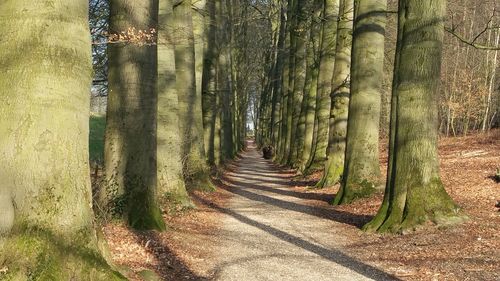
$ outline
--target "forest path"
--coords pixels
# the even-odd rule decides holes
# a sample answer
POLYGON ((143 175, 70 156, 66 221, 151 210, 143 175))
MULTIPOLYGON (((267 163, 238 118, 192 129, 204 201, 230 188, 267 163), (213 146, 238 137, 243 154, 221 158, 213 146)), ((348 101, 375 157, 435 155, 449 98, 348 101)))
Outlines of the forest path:
POLYGON ((394 278, 379 270, 356 260, 348 255, 348 249, 343 248, 344 242, 350 237, 342 237, 338 230, 341 223, 325 215, 317 208, 305 204, 305 200, 316 199, 313 194, 294 192, 291 188, 293 174, 283 170, 261 156, 254 144, 250 142, 247 150, 222 179, 222 188, 234 194, 227 205, 223 207, 211 203, 211 207, 225 214, 215 247, 216 260, 213 261, 212 270, 215 280, 366 280, 390 280, 394 278))

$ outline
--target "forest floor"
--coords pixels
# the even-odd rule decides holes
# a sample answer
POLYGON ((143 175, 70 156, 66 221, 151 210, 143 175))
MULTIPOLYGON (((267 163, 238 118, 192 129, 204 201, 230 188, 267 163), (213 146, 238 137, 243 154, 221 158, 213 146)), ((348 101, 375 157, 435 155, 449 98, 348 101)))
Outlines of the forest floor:
MULTIPOLYGON (((170 210, 164 218, 171 229, 165 232, 134 232, 120 224, 110 223, 103 227, 115 263, 120 266, 130 268, 129 277, 133 280, 155 280, 141 277, 155 271, 164 280, 398 280, 500 280, 500 213, 494 204, 500 199, 500 184, 494 182, 493 176, 500 165, 500 130, 486 135, 441 139, 439 147, 442 179, 449 193, 470 219, 465 223, 454 227, 440 228, 429 226, 422 230, 404 235, 390 235, 368 234, 361 231, 360 227, 371 219, 382 201, 382 194, 345 206, 335 207, 330 204, 339 186, 319 190, 308 188, 319 179, 319 172, 303 179, 292 171, 279 167, 262 158, 254 147, 250 147, 222 173, 217 181, 218 191, 211 193, 192 192, 192 199, 198 208, 190 210, 170 210)), ((381 171, 385 173, 387 149, 384 143, 381 147, 381 171)))

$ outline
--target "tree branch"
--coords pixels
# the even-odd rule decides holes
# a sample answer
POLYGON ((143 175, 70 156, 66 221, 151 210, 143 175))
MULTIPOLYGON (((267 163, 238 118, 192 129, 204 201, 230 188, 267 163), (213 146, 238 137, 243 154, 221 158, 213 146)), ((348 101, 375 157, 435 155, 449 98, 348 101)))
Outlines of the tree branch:
MULTIPOLYGON (((463 36, 455 32, 453 28, 445 27, 445 30, 452 35, 457 38, 461 42, 480 50, 500 50, 500 45, 495 46, 491 46, 480 44, 479 44, 475 42, 479 36, 470 41, 468 40, 463 36)), ((481 32, 484 33, 484 32, 485 31, 481 32)))

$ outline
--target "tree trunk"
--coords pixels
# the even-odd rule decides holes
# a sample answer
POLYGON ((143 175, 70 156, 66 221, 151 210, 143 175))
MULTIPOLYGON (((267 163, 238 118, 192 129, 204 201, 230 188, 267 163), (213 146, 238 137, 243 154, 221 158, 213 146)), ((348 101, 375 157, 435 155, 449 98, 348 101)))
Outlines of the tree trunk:
POLYGON ((278 146, 279 147, 276 161, 279 163, 283 163, 287 160, 285 158, 287 141, 288 129, 287 119, 288 103, 288 91, 290 68, 290 64, 291 57, 290 53, 291 43, 291 23, 290 19, 292 11, 293 0, 288 0, 286 4, 286 12, 285 31, 284 54, 283 69, 281 79, 282 84, 281 89, 281 97, 280 134, 278 146))
MULTIPOLYGON (((147 45, 142 42, 113 43, 108 48, 109 64, 109 88, 105 150, 106 184, 105 194, 101 196, 104 208, 109 209, 116 214, 124 214, 132 227, 139 229, 166 229, 157 204, 157 175, 156 156, 157 148, 156 137, 157 115, 157 50, 156 45, 147 45)), ((156 28, 158 16, 158 1, 154 0, 144 1, 134 1, 112 0, 110 4, 110 31, 115 35, 132 27, 138 30, 148 30, 152 28, 156 28)))
POLYGON ((2 279, 13 280, 124 280, 121 275, 112 271, 98 250, 96 231, 93 224, 92 193, 90 184, 88 136, 89 132, 89 95, 92 73, 88 16, 88 1, 50 1, 50 5, 46 1, 6 0, 0 2, 0 24, 3 34, 0 43, 0 63, 2 70, 0 77, 0 155, 2 166, 0 170, 0 265, 9 270, 1 275, 2 279))
POLYGON ((335 58, 337 34, 337 22, 339 11, 339 0, 326 0, 324 10, 324 20, 322 28, 322 35, 320 55, 320 61, 318 81, 318 90, 316 104, 317 136, 315 142, 313 153, 308 161, 306 173, 309 171, 313 171, 324 165, 326 158, 328 143, 329 121, 330 117, 331 101, 330 95, 332 88, 332 79, 335 62, 335 58))
POLYGON ((349 78, 351 55, 353 16, 353 0, 341 0, 339 11, 339 24, 338 22, 335 62, 332 84, 332 103, 330 115, 329 136, 328 159, 325 166, 325 170, 322 178, 315 187, 320 188, 330 186, 338 182, 343 172, 344 158, 347 128, 348 109, 349 99, 349 78))
POLYGON ((315 121, 316 101, 319 70, 319 58, 321 34, 321 19, 324 1, 315 0, 313 5, 312 14, 312 18, 310 28, 309 48, 307 49, 308 77, 304 90, 303 113, 300 114, 304 116, 304 139, 303 144, 298 146, 299 165, 300 171, 303 172, 312 153, 315 121))
POLYGON ((445 1, 401 0, 399 9, 398 40, 396 53, 391 121, 391 133, 388 177, 383 204, 374 219, 365 226, 365 230, 383 232, 397 232, 412 229, 429 221, 439 224, 450 224, 462 221, 464 217, 460 215, 457 207, 446 192, 440 179, 437 149, 437 98, 441 65, 441 59, 444 28, 445 1))
POLYGON ((204 144, 204 137, 201 98, 201 93, 199 94, 196 89, 196 73, 195 50, 192 16, 191 1, 183 1, 174 7, 175 31, 175 40, 176 87, 179 103, 179 126, 182 138, 183 172, 185 180, 190 183, 190 187, 205 190, 212 190, 213 186, 209 179, 209 169, 206 163, 204 144))
POLYGON ((186 190, 184 180, 182 176, 182 167, 181 138, 179 132, 178 100, 176 88, 175 55, 173 33, 173 6, 171 0, 161 0, 159 4, 158 45, 158 104, 157 109, 158 113, 157 136, 157 176, 158 192, 161 199, 166 199, 170 203, 179 204, 190 207, 191 203, 186 190))
MULTIPOLYGON (((489 69, 488 72, 490 76, 488 80, 488 91, 485 108, 485 111, 483 119, 482 130, 483 132, 490 129, 489 118, 490 113, 490 109, 492 102, 492 95, 494 91, 494 87, 496 79, 496 75, 498 60, 498 50, 495 50, 495 52, 492 65, 490 74, 489 70, 490 71, 489 69)), ((496 39, 495 42, 495 46, 498 46, 500 42, 500 31, 497 31, 496 39)), ((487 61, 487 62, 489 66, 489 62, 487 61)))
POLYGON ((295 33, 297 18, 297 14, 298 0, 289 0, 289 10, 288 17, 289 21, 288 30, 288 38, 289 42, 287 50, 289 51, 288 56, 288 65, 286 69, 287 78, 283 81, 286 82, 286 113, 284 125, 286 133, 285 137, 283 157, 281 159, 281 164, 285 164, 289 163, 291 151, 291 146, 292 138, 293 107, 294 95, 293 97, 295 78, 295 62, 296 38, 295 33))
POLYGON ((299 133, 299 122, 301 111, 301 106, 304 95, 304 89, 306 77, 307 63, 306 59, 307 55, 306 51, 310 32, 309 31, 311 19, 311 15, 310 14, 313 0, 304 0, 302 1, 298 1, 297 16, 297 22, 296 27, 293 32, 296 40, 296 46, 294 50, 295 63, 293 70, 294 74, 293 76, 294 82, 291 103, 292 115, 291 113, 290 151, 288 160, 288 164, 293 167, 297 167, 298 161, 298 145, 303 143, 304 135, 299 133))
POLYGON ((379 159, 379 132, 381 97, 384 72, 384 44, 387 2, 386 0, 355 0, 355 11, 351 71, 351 81, 347 140, 346 147, 344 170, 341 187, 334 201, 336 205, 349 203, 356 198, 368 196, 381 185, 381 178, 379 159))
POLYGON ((216 150, 214 141, 216 136, 215 132, 217 113, 216 101, 217 73, 218 52, 216 46, 216 30, 215 26, 216 20, 216 8, 215 0, 209 0, 207 3, 208 16, 206 21, 207 47, 205 51, 202 84, 202 102, 203 118, 204 138, 204 142, 208 164, 211 165, 215 165, 215 158, 216 150))

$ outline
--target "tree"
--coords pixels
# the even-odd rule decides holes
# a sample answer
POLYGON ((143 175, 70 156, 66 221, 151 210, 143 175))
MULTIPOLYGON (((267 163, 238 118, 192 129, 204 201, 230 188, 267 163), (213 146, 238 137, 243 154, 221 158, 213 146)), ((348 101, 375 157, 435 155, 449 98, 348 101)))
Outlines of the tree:
POLYGON ((293 31, 293 35, 296 44, 293 50, 294 58, 294 67, 290 70, 294 72, 293 77, 293 84, 291 96, 289 99, 289 103, 291 111, 289 115, 289 120, 291 128, 290 135, 290 150, 288 154, 288 159, 287 164, 294 167, 298 164, 298 145, 304 142, 300 140, 305 136, 298 133, 299 122, 301 110, 301 104, 304 97, 304 89, 306 77, 307 62, 306 58, 307 54, 306 50, 310 32, 308 32, 310 27, 311 17, 310 13, 313 2, 313 0, 305 0, 303 1, 297 1, 296 27, 293 31))
POLYGON ((307 53, 307 60, 306 80, 303 93, 304 95, 302 103, 301 114, 299 122, 299 128, 298 132, 299 136, 298 141, 298 168, 303 172, 306 168, 309 159, 312 152, 313 146, 315 126, 315 119, 318 84, 321 36, 321 21, 324 1, 320 0, 315 0, 312 6, 312 13, 310 23, 310 28, 309 44, 306 51, 307 53))
POLYGON ((209 179, 209 169, 206 163, 204 143, 204 136, 202 115, 201 94, 196 91, 195 53, 191 1, 183 1, 174 6, 175 50, 176 78, 176 86, 179 104, 179 123, 182 141, 182 152, 184 168, 183 172, 185 180, 189 182, 193 187, 207 190, 214 189, 209 179))
POLYGON ((179 133, 178 98, 176 88, 175 52, 174 50, 173 25, 174 21, 173 14, 173 5, 171 0, 160 0, 159 7, 158 36, 158 102, 157 109, 158 113, 157 136, 157 178, 158 192, 161 198, 167 199, 171 203, 175 203, 187 206, 191 205, 186 189, 182 173, 181 137, 179 133))
POLYGON ((393 86, 388 174, 383 204, 374 219, 363 228, 368 231, 389 232, 403 231, 414 228, 429 221, 439 224, 450 224, 463 220, 456 206, 444 188, 439 175, 439 164, 437 152, 437 106, 439 81, 441 68, 441 58, 444 27, 445 1, 400 0, 398 30, 393 86))
POLYGON ((379 128, 381 96, 384 68, 384 44, 386 13, 387 4, 386 0, 356 0, 354 4, 355 15, 354 22, 352 55, 349 111, 344 169, 341 187, 335 199, 333 204, 346 204, 359 197, 366 197, 381 185, 380 177, 379 150, 379 128))
POLYGON ((347 125, 349 98, 349 76, 351 57, 353 14, 353 0, 340 0, 339 21, 337 31, 337 36, 335 60, 335 65, 332 82, 332 96, 330 116, 329 133, 328 160, 325 165, 325 170, 322 178, 316 186, 320 188, 333 185, 337 183, 343 171, 347 125))
POLYGON ((120 274, 113 272, 99 252, 93 220, 88 154, 89 94, 92 70, 87 1, 64 1, 36 2, 24 0, 6 0, 0 2, 0 24, 4 33, 0 42, 0 62, 3 72, 0 78, 0 97, 3 101, 0 105, 0 157, 2 164, 0 171, 0 264, 9 270, 1 276, 7 280, 69 280, 73 278, 89 280, 124 280, 120 274))
POLYGON ((319 167, 324 165, 326 158, 328 143, 329 121, 330 117, 331 101, 330 95, 332 88, 332 78, 334 69, 337 34, 337 24, 339 9, 339 0, 327 0, 324 4, 324 12, 321 35, 321 42, 320 59, 317 90, 315 123, 316 121, 316 137, 314 143, 313 153, 308 161, 305 173, 315 170, 319 167))
MULTIPOLYGON (((124 215, 131 226, 138 229, 153 229, 164 230, 165 226, 157 202, 157 165, 156 161, 157 143, 156 129, 157 125, 157 45, 140 42, 113 43, 108 49, 109 63, 109 96, 108 101, 105 152, 106 186, 100 197, 103 207, 109 207, 117 213, 124 215)), ((112 34, 119 34, 123 36, 156 27, 158 19, 158 0, 141 1, 111 0, 110 5, 110 30, 112 34)))
MULTIPOLYGON (((220 138, 220 134, 216 134, 216 123, 218 118, 216 100, 217 102, 217 95, 216 88, 217 84, 216 77, 218 54, 216 46, 216 7, 215 0, 209 0, 206 5, 208 14, 206 18, 206 23, 207 47, 205 51, 204 60, 202 82, 202 106, 203 116, 204 142, 207 160, 209 165, 218 165, 219 163, 218 157, 220 153, 220 145, 215 147, 216 138, 220 138)), ((221 144, 218 140, 217 143, 221 144)))

